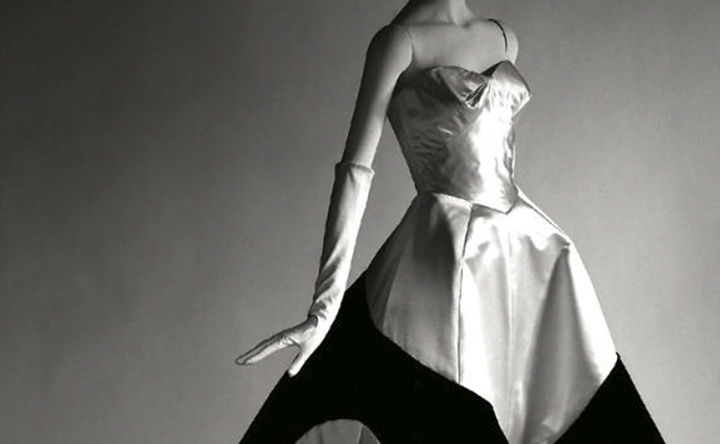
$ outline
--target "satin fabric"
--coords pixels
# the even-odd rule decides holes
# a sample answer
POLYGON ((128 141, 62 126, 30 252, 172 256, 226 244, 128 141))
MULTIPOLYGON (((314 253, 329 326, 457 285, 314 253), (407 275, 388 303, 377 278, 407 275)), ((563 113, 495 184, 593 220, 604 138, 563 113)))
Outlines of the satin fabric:
POLYGON ((424 365, 480 395, 492 404, 500 426, 511 444, 551 443, 559 437, 576 419, 616 363, 616 351, 590 278, 571 239, 526 196, 513 179, 515 152, 513 119, 530 98, 530 89, 512 62, 506 60, 481 73, 454 66, 437 66, 418 71, 397 85, 387 112, 418 192, 401 221, 367 268, 367 300, 373 322, 382 333, 424 365))
POLYGON ((512 118, 530 98, 530 92, 524 80, 517 74, 512 63, 506 60, 498 63, 481 74, 454 66, 439 66, 423 69, 398 84, 388 109, 388 118, 398 139, 418 192, 441 192, 502 211, 507 212, 517 197, 517 188, 513 182, 514 154, 514 134, 512 118))

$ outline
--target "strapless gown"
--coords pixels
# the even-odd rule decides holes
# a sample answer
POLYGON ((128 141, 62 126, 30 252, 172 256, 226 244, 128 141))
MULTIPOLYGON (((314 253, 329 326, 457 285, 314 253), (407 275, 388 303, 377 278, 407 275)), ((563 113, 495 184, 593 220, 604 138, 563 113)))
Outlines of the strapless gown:
POLYGON ((619 357, 591 281, 573 241, 518 188, 513 176, 515 160, 514 119, 530 98, 530 87, 512 62, 505 59, 482 73, 455 66, 434 66, 417 71, 398 82, 388 108, 388 118, 397 137, 417 192, 402 219, 359 278, 346 292, 338 317, 328 336, 295 378, 283 376, 258 414, 241 443, 445 443, 464 442, 525 444, 566 443, 654 443, 663 441, 619 357))

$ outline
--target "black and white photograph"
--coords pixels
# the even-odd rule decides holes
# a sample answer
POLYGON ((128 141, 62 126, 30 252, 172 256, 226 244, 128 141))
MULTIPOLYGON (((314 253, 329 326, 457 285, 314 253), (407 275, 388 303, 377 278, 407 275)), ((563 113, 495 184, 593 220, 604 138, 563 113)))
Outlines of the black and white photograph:
POLYGON ((598 1, 444 0, 25 1, 7 0, 0 5, 0 440, 9 444, 663 444, 712 444, 720 441, 720 206, 720 3, 709 0, 598 1))

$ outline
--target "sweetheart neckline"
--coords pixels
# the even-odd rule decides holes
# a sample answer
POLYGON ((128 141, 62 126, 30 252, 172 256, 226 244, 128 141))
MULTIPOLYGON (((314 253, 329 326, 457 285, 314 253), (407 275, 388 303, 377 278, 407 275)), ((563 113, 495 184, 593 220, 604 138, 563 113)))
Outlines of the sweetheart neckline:
POLYGON ((441 69, 452 69, 464 72, 473 75, 480 76, 486 79, 491 79, 494 75, 500 65, 507 63, 517 70, 515 65, 510 59, 504 59, 495 63, 482 71, 478 71, 470 69, 457 65, 448 64, 442 65, 433 65, 415 70, 400 81, 396 82, 396 89, 394 95, 400 92, 407 84, 412 79, 424 74, 441 69))
POLYGON ((491 65, 483 71, 478 71, 457 65, 447 64, 441 65, 433 65, 416 70, 410 74, 408 78, 411 78, 422 73, 427 71, 431 71, 439 69, 455 69, 469 73, 486 77, 492 77, 492 76, 496 70, 501 64, 508 63, 514 66, 511 60, 507 59, 503 59, 491 65))

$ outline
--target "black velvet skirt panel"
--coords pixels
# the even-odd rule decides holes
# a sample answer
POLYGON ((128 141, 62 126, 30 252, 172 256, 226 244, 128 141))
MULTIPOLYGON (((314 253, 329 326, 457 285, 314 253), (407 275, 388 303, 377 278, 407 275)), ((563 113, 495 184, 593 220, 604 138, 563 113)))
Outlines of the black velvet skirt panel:
POLYGON ((338 315, 326 337, 296 376, 290 377, 285 373, 274 388, 240 442, 244 444, 293 444, 309 429, 326 421, 336 419, 354 419, 366 425, 382 444, 419 443, 507 443, 489 403, 479 396, 422 365, 376 329, 370 318, 366 302, 363 275, 361 275, 346 292, 338 315))

